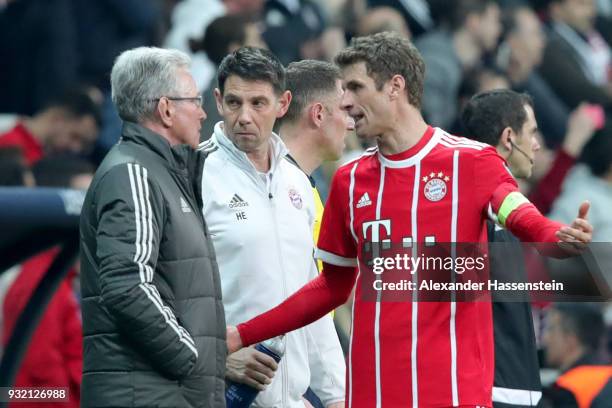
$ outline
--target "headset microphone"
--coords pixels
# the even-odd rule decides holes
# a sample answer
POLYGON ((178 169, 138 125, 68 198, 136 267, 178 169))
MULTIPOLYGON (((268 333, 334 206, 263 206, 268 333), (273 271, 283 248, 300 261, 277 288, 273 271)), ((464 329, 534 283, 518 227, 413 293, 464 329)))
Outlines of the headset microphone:
POLYGON ((512 146, 528 159, 531 164, 533 165, 534 163, 533 159, 524 151, 520 148, 510 139, 511 140, 509 140, 512 146))

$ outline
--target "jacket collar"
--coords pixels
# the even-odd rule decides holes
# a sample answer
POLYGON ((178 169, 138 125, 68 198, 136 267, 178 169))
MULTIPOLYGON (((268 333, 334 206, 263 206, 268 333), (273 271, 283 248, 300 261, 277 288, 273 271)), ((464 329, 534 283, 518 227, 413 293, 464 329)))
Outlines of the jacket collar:
MULTIPOLYGON (((247 171, 251 172, 258 173, 251 161, 245 153, 237 148, 234 144, 225 134, 222 120, 215 125, 212 139, 222 149, 226 152, 231 160, 240 167, 247 171)), ((288 154, 288 150, 282 140, 276 133, 272 132, 269 142, 271 150, 271 164, 269 172, 274 174, 281 161, 288 154)))
POLYGON ((162 136, 143 126, 134 122, 124 121, 122 131, 122 140, 129 141, 144 146, 161 157, 170 168, 182 171, 186 169, 187 162, 193 150, 190 146, 184 144, 173 146, 162 136))

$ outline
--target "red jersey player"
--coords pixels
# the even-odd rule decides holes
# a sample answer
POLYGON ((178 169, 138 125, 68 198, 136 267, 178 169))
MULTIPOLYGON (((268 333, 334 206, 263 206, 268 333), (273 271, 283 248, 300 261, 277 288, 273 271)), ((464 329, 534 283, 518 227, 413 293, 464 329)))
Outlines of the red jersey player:
MULTIPOLYGON (((376 140, 377 147, 367 151, 359 158, 341 167, 334 176, 322 223, 317 255, 325 264, 322 274, 276 308, 234 328, 228 327, 228 346, 231 351, 307 324, 345 301, 355 283, 358 262, 366 257, 362 250, 367 242, 392 243, 408 248, 417 243, 449 242, 486 243, 486 218, 491 216, 521 239, 530 242, 568 242, 563 248, 570 253, 578 251, 591 240, 592 228, 586 220, 588 204, 582 204, 578 217, 571 226, 564 226, 544 218, 519 191, 503 160, 491 146, 454 136, 426 124, 419 111, 423 87, 424 64, 418 52, 409 41, 389 32, 356 39, 335 58, 343 73, 344 97, 359 137, 376 140)), ((489 407, 491 403, 494 363, 491 306, 484 302, 420 302, 414 297, 403 302, 374 302, 361 299, 365 288, 358 279, 353 314, 353 327, 348 362, 347 407, 489 407)), ((359 273, 372 273, 366 267, 359 273)))

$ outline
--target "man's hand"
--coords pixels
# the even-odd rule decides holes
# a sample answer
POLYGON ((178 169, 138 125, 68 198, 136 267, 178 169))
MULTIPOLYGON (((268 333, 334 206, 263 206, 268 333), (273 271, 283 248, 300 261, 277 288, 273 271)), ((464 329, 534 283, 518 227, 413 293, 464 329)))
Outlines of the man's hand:
POLYGON ((560 241, 559 245, 566 253, 573 255, 577 255, 583 252, 586 248, 588 243, 592 241, 593 228, 587 219, 590 204, 587 200, 580 205, 577 218, 572 223, 570 226, 563 227, 555 234, 560 241))
POLYGON ((242 340, 238 331, 235 326, 226 326, 226 341, 229 355, 239 350, 243 347, 242 340))
POLYGON ((325 408, 345 408, 345 403, 344 401, 340 401, 340 402, 333 403, 326 406, 328 407, 325 408))
POLYGON ((276 361, 268 355, 257 350, 253 347, 247 347, 229 355, 226 362, 226 375, 227 379, 240 383, 246 384, 261 391, 265 389, 267 385, 271 383, 274 373, 278 367, 276 361))

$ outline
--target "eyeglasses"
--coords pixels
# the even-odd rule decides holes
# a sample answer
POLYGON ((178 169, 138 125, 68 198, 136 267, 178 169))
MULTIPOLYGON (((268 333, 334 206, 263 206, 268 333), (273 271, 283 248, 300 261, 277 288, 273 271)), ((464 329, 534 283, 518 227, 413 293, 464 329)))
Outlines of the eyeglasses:
POLYGON ((165 96, 151 100, 153 102, 157 102, 163 98, 174 101, 188 101, 194 103, 197 107, 201 107, 203 103, 203 98, 200 94, 199 96, 191 97, 175 97, 165 96))

